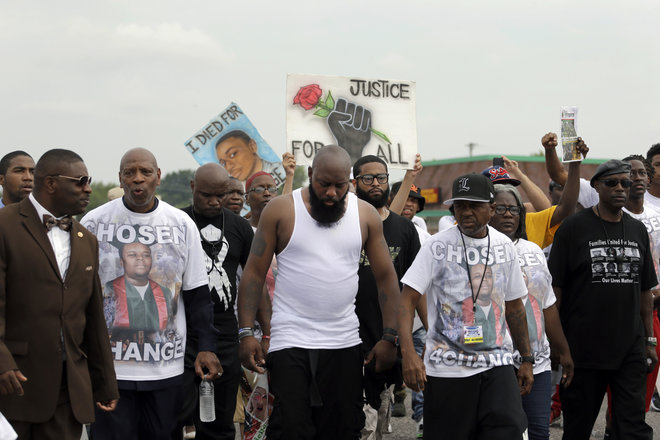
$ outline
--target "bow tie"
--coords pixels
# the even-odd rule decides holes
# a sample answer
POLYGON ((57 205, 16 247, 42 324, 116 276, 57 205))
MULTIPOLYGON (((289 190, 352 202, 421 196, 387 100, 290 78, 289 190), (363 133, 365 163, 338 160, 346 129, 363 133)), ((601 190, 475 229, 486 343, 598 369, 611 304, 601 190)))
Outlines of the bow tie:
POLYGON ((71 230, 72 220, 71 216, 66 216, 60 219, 57 219, 49 215, 45 214, 43 217, 43 222, 45 227, 48 232, 55 226, 56 226, 65 231, 71 230))

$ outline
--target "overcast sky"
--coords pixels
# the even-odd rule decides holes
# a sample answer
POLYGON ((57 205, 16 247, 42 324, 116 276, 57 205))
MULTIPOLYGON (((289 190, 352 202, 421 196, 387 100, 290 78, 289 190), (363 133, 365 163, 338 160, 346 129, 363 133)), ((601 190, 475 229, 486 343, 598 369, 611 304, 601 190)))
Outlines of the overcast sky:
POLYGON ((105 182, 115 182, 121 155, 130 147, 143 146, 155 152, 163 173, 197 166, 182 144, 230 102, 237 101, 277 154, 285 152, 285 85, 287 72, 417 81, 418 148, 424 160, 467 156, 469 142, 478 143, 475 154, 528 154, 540 151, 540 136, 559 127, 559 108, 563 105, 578 105, 578 133, 585 139, 594 158, 620 157, 634 152, 644 154, 651 144, 660 142, 660 1, 592 1, 331 1, 322 6, 313 1, 99 1, 2 1, 0 5, 0 54, 2 78, 0 85, 2 154, 21 148, 38 158, 47 148, 72 148, 84 157, 91 175, 105 182))

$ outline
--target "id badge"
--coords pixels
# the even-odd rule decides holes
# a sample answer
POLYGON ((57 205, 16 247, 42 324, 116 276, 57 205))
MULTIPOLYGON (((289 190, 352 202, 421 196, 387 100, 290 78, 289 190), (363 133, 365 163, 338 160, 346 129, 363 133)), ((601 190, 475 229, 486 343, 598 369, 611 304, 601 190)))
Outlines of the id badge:
POLYGON ((476 325, 472 326, 464 326, 464 344, 470 344, 483 343, 484 340, 482 326, 480 325, 476 325))

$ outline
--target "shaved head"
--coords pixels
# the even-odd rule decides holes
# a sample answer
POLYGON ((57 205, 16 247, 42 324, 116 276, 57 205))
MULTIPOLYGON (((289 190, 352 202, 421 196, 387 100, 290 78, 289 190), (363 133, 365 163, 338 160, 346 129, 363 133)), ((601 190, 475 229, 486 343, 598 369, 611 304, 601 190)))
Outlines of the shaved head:
POLYGON ((122 157, 120 164, 120 171, 124 168, 126 163, 133 161, 149 162, 153 165, 154 169, 158 169, 157 161, 155 157, 152 152, 144 148, 139 147, 128 150, 122 157))
POLYGON ((193 207, 194 211, 208 218, 212 218, 221 215, 223 206, 222 201, 231 181, 228 171, 223 167, 216 163, 208 163, 198 168, 191 183, 191 188, 193 195, 193 207))
POLYGON ((349 155, 344 148, 334 145, 326 145, 315 154, 312 164, 312 169, 314 170, 320 166, 331 166, 334 168, 340 168, 345 169, 349 176, 352 164, 352 163, 349 155))
POLYGON ((225 168, 220 165, 216 163, 208 163, 199 167, 195 172, 193 180, 196 185, 200 179, 209 182, 213 182, 219 185, 225 185, 230 177, 228 172, 225 168))

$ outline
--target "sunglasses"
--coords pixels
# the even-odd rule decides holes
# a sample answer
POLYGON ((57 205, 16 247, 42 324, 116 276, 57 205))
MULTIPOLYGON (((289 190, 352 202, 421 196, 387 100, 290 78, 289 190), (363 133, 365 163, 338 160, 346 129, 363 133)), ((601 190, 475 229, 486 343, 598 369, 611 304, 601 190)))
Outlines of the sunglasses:
POLYGON ((276 194, 278 190, 276 186, 269 186, 267 187, 259 186, 250 189, 249 192, 254 192, 258 194, 262 194, 267 191, 272 195, 272 194, 276 194))
POLYGON ((361 175, 354 177, 357 179, 361 179, 362 183, 366 185, 371 185, 373 182, 376 178, 379 184, 384 184, 388 182, 389 174, 385 173, 381 173, 383 174, 369 174, 361 175))
POLYGON ((61 175, 57 175, 54 177, 59 177, 67 179, 73 181, 75 181, 77 186, 83 187, 89 184, 91 185, 92 179, 92 177, 90 176, 73 177, 69 176, 61 175))
POLYGON ((521 212, 521 208, 518 206, 511 206, 497 205, 495 208, 495 213, 499 215, 504 215, 507 211, 507 210, 513 215, 519 215, 521 212))
POLYGON ((615 187, 620 183, 623 189, 624 188, 629 188, 633 185, 633 181, 629 179, 600 179, 598 180, 602 182, 608 187, 614 188, 615 187))

